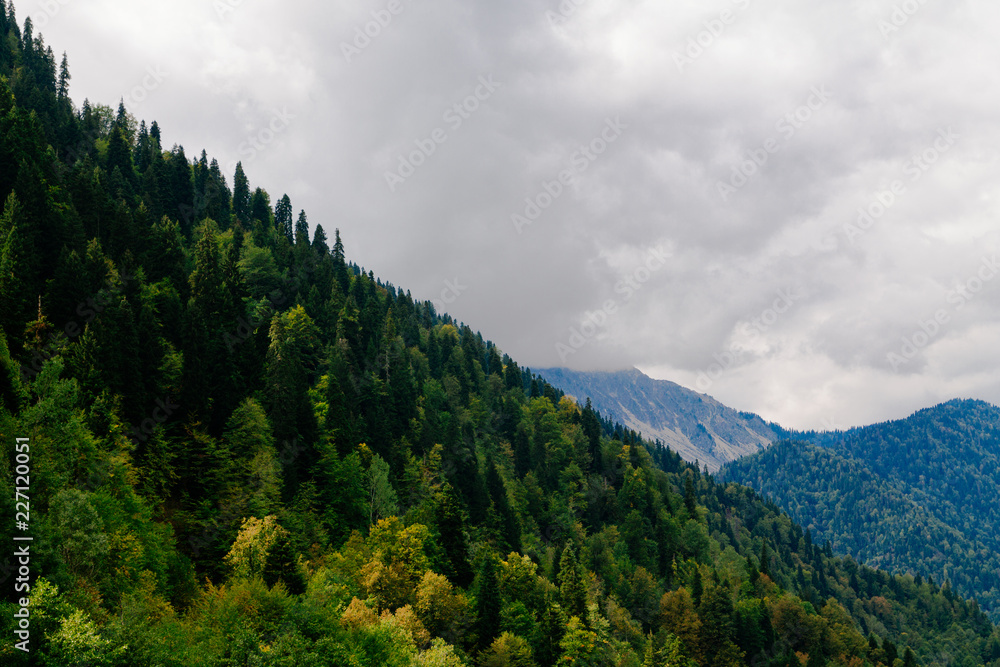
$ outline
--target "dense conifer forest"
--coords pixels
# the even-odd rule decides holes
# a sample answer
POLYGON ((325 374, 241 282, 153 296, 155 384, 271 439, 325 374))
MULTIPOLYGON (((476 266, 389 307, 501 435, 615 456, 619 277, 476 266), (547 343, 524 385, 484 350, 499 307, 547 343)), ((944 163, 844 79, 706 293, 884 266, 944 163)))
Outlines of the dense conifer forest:
POLYGON ((101 104, 69 98, 70 69, 9 3, 0 18, 0 534, 4 554, 13 554, 19 489, 30 497, 30 589, 15 592, 19 561, 1 556, 0 661, 6 665, 248 665, 529 666, 1000 665, 1000 634, 978 606, 935 582, 878 571, 840 557, 747 487, 719 482, 656 443, 646 442, 549 386, 476 332, 349 261, 332 212, 296 212, 290 199, 252 185, 240 165, 231 176, 203 152, 190 157, 167 129, 101 104), (16 647, 20 598, 30 597, 30 653, 16 647), (30 444, 30 481, 18 479, 19 437, 30 444))
POLYGON ((946 584, 962 596, 974 597, 994 621, 1000 620, 1000 446, 1000 409, 982 401, 955 400, 917 412, 905 419, 839 432, 791 434, 797 439, 782 442, 765 451, 728 465, 723 473, 727 479, 746 484, 775 501, 820 540, 831 540, 836 551, 892 572, 905 571, 946 584))

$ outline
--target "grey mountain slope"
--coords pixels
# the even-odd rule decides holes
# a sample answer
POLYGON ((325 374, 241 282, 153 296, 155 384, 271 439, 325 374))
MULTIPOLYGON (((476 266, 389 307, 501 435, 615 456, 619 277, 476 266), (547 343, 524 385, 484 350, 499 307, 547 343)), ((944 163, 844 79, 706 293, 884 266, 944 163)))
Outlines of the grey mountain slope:
POLYGON ((561 368, 534 370, 539 376, 583 403, 589 396, 594 407, 603 415, 651 439, 658 439, 689 461, 697 460, 714 472, 724 464, 765 448, 779 438, 779 434, 758 416, 739 412, 720 403, 708 395, 700 394, 669 381, 655 380, 635 369, 611 372, 582 372, 561 368))

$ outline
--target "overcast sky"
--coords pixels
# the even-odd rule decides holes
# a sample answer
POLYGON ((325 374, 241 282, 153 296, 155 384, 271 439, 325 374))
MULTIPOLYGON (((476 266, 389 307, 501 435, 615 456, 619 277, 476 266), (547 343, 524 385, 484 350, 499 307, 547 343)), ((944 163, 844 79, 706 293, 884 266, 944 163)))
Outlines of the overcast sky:
POLYGON ((998 204, 1000 125, 1000 7, 996 2, 891 0, 815 3, 787 0, 698 1, 510 0, 495 3, 445 0, 214 0, 19 0, 18 19, 30 16, 56 53, 69 52, 72 97, 114 105, 121 96, 137 117, 160 122, 166 147, 180 142, 191 157, 204 148, 228 170, 241 159, 253 186, 265 187, 274 202, 284 192, 331 234, 339 226, 350 258, 421 299, 434 299, 523 364, 593 369, 637 367, 793 428, 844 427, 893 418, 953 397, 976 397, 1000 404, 1000 286, 998 204))

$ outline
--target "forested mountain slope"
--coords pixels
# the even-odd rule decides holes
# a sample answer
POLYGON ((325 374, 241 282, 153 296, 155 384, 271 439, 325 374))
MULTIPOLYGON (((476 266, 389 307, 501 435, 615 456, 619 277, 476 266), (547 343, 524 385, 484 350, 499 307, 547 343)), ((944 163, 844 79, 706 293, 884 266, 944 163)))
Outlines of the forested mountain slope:
POLYGON ((817 443, 785 442, 725 467, 726 479, 749 485, 776 502, 822 540, 831 540, 835 550, 891 571, 906 571, 952 585, 959 594, 976 598, 995 619, 1000 618, 1000 408, 981 401, 956 400, 917 412, 906 419, 854 429, 843 433, 801 434, 817 443))
POLYGON ((705 465, 714 473, 725 463, 765 448, 779 437, 774 428, 757 416, 739 412, 720 403, 709 396, 692 391, 672 382, 652 379, 637 369, 613 372, 583 372, 562 368, 538 369, 538 374, 549 382, 582 401, 591 399, 595 408, 626 427, 640 433, 649 440, 658 440, 681 455, 685 460, 705 465))
POLYGON ((377 665, 402 666, 509 665, 961 665, 1000 664, 1000 634, 976 606, 935 585, 870 569, 811 543, 800 527, 745 486, 723 484, 565 397, 473 331, 347 261, 338 233, 332 241, 284 196, 274 202, 237 167, 231 184, 204 152, 194 161, 156 124, 137 123, 126 111, 69 99, 69 74, 27 22, 19 29, 11 4, 0 15, 0 511, 0 542, 31 534, 30 589, 15 590, 14 558, 0 559, 5 600, 0 606, 0 663, 7 665, 377 665), (19 600, 30 596, 30 653, 14 645, 19 600), (28 526, 14 526, 16 489, 31 498, 28 526))

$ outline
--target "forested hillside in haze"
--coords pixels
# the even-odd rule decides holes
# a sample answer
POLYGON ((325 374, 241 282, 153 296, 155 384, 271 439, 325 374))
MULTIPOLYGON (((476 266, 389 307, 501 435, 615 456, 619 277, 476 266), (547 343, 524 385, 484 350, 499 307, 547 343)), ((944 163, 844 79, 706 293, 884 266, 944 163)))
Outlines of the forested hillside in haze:
POLYGON ((134 119, 125 109, 69 99, 70 70, 9 6, 0 15, 0 502, 0 543, 13 546, 16 486, 30 494, 31 591, 14 593, 15 559, 0 556, 5 601, 0 606, 0 663, 7 665, 178 665, 598 666, 1000 665, 1000 633, 975 604, 932 582, 870 569, 819 545, 786 515, 744 486, 722 483, 564 396, 475 332, 348 261, 332 212, 296 212, 290 199, 251 185, 240 165, 230 179, 203 151, 193 160, 164 127, 134 119), (30 653, 14 647, 21 596, 30 596, 30 653), (30 439, 30 485, 15 478, 15 438, 30 439))
POLYGON ((975 598, 994 619, 1000 619, 1000 462, 1000 409, 981 401, 957 400, 919 411, 908 418, 838 433, 800 434, 816 443, 785 442, 725 467, 726 479, 749 485, 776 502, 823 541, 829 539, 838 553, 846 553, 874 566, 949 582, 959 594, 975 598))

